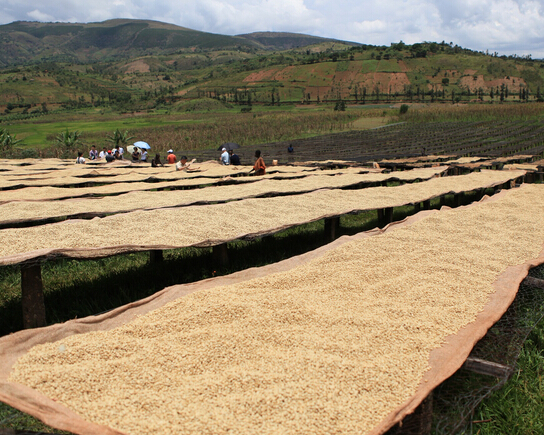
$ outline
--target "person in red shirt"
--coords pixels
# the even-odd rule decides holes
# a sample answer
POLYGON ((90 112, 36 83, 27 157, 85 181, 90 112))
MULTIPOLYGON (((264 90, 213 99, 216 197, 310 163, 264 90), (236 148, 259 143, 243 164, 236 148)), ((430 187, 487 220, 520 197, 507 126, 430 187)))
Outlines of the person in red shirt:
POLYGON ((167 162, 170 164, 175 164, 177 160, 177 159, 171 148, 169 151, 168 149, 167 162))

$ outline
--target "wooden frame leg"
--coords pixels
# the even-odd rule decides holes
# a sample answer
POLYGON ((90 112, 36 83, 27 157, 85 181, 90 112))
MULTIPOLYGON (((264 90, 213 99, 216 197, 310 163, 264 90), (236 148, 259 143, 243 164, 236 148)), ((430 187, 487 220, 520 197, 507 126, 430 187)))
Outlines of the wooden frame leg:
POLYGON ((213 246, 212 250, 212 254, 215 262, 221 266, 225 266, 228 265, 229 261, 227 246, 227 244, 219 244, 221 245, 217 245, 213 246))
POLYGON ((150 263, 156 263, 161 262, 165 259, 164 258, 163 250, 151 250, 150 252, 149 250, 150 258, 150 263))
POLYGON ((326 218, 324 224, 325 224, 324 229, 324 234, 325 240, 326 242, 330 242, 336 239, 338 234, 338 232, 340 225, 340 221, 339 217, 334 217, 332 218, 326 218))
POLYGON ((21 265, 21 281, 22 299, 23 325, 25 329, 44 326, 46 325, 45 309, 42 278, 41 275, 41 264, 34 264, 32 265, 21 265))

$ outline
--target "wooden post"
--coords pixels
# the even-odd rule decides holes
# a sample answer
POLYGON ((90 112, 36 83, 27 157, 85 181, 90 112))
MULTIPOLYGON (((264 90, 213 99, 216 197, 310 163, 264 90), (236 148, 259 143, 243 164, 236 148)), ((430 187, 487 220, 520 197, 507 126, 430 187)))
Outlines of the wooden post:
POLYGON ((433 399, 433 392, 430 392, 428 396, 423 400, 413 413, 406 416, 401 423, 394 427, 386 433, 393 435, 430 435, 432 431, 432 421, 433 399))
POLYGON ((163 250, 151 250, 149 251, 150 257, 150 262, 151 264, 161 262, 165 259, 164 258, 163 250))
POLYGON ((220 266, 224 266, 228 265, 229 261, 228 253, 227 248, 227 244, 224 243, 219 245, 214 245, 212 249, 212 255, 214 259, 214 262, 220 265, 220 266))
POLYGON ((455 207, 459 207, 461 204, 461 193, 456 193, 458 194, 454 194, 453 199, 453 206, 455 207))
POLYGON ((385 224, 390 224, 393 220, 393 207, 389 207, 384 209, 384 220, 385 224))
POLYGON ((327 243, 331 242, 337 238, 337 234, 340 226, 340 221, 339 217, 334 217, 330 218, 326 218, 324 224, 325 224, 324 229, 324 234, 325 242, 327 243))
POLYGON ((41 274, 41 266, 39 263, 30 265, 21 265, 21 281, 22 299, 23 325, 25 329, 44 326, 46 325, 44 297, 43 290, 43 286, 41 274))

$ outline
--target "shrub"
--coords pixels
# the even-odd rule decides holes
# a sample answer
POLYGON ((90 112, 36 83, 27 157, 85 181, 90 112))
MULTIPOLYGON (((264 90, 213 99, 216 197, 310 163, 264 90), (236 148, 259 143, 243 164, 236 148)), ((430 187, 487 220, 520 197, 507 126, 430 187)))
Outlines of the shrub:
POLYGON ((400 108, 400 113, 401 115, 407 113, 409 106, 406 104, 402 104, 400 108))

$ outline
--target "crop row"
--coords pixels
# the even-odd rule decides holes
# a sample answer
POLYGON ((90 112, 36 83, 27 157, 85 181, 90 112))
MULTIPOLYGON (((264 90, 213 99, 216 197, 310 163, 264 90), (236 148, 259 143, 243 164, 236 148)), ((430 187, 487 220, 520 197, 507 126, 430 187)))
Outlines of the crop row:
MULTIPOLYGON (((520 154, 538 156, 544 152, 544 125, 538 122, 528 121, 483 121, 479 122, 441 122, 426 124, 397 124, 386 127, 362 131, 352 131, 325 135, 317 137, 278 142, 244 147, 238 150, 243 162, 247 164, 256 149, 260 149, 268 160, 276 159, 280 162, 323 160, 343 160, 365 162, 396 158, 403 158, 425 155, 455 155, 461 157, 481 156, 486 157, 504 157, 520 154), (290 143, 295 151, 289 154, 287 149, 290 143)), ((191 156, 206 160, 217 158, 217 151, 188 151, 191 156)))

